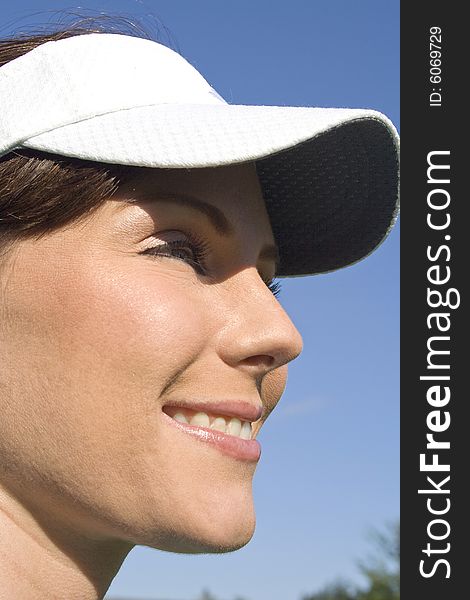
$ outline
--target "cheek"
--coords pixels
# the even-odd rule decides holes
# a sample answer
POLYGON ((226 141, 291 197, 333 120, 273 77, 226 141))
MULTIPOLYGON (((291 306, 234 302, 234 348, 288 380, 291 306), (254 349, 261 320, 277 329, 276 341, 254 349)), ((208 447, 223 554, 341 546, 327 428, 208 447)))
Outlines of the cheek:
POLYGON ((86 373, 91 385, 99 388, 104 384, 103 394, 113 389, 119 403, 134 405, 148 399, 154 406, 161 391, 174 376, 184 370, 202 351, 210 335, 206 311, 197 294, 183 277, 158 273, 155 268, 142 266, 123 271, 103 272, 95 271, 93 277, 83 277, 77 291, 72 284, 59 300, 67 334, 67 353, 75 359, 77 372, 86 373))
POLYGON ((83 470, 83 476, 90 477, 99 463, 108 465, 113 455, 123 460, 112 460, 117 468, 131 458, 139 442, 143 445, 154 430, 155 420, 146 417, 157 409, 160 392, 166 384, 196 358, 206 344, 209 332, 204 310, 195 291, 179 276, 158 276, 155 267, 130 267, 124 259, 119 269, 101 268, 96 262, 68 263, 67 267, 49 262, 47 272, 35 269, 12 282, 8 299, 11 327, 0 357, 5 368, 0 378, 12 391, 6 407, 5 428, 10 423, 10 436, 5 436, 6 452, 17 449, 25 462, 44 461, 37 470, 60 468, 61 472, 83 470))
POLYGON ((186 274, 162 275, 152 265, 136 266, 135 262, 121 259, 115 268, 80 259, 58 263, 40 261, 28 273, 18 270, 9 288, 7 301, 8 331, 0 325, 0 388, 8 389, 8 397, 0 393, 0 471, 13 480, 23 481, 38 490, 33 501, 47 507, 53 506, 62 519, 105 532, 121 530, 121 522, 148 523, 164 522, 172 512, 168 475, 175 465, 158 428, 159 397, 163 388, 197 358, 207 346, 211 332, 206 305, 186 274))

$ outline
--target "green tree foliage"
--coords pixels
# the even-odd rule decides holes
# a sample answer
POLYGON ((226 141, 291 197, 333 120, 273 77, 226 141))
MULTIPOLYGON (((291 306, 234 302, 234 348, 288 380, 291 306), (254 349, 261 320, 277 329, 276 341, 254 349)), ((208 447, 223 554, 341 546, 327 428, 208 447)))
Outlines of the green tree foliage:
POLYGON ((355 590, 347 583, 337 581, 328 585, 318 592, 314 594, 302 598, 302 600, 356 600, 355 590))
POLYGON ((360 561, 358 565, 367 582, 365 587, 356 587, 346 583, 338 581, 325 587, 320 591, 307 596, 303 596, 301 600, 400 600, 400 541, 399 522, 387 525, 385 531, 381 532, 376 530, 372 532, 371 537, 375 551, 373 556, 364 561, 360 561))
POLYGON ((215 596, 211 594, 211 593, 208 589, 204 589, 202 592, 201 597, 200 595, 199 600, 218 600, 215 596))
MULTIPOLYGON (((198 600, 220 600, 212 594, 207 588, 204 588, 198 600)), ((233 600, 247 600, 247 599, 240 596, 238 596, 233 600)))

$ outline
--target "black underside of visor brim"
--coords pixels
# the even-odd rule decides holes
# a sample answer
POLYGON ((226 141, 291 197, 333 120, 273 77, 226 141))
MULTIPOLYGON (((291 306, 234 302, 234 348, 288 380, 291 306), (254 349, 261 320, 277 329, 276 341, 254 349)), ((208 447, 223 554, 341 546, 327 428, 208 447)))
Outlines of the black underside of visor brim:
POLYGON ((399 168, 398 151, 389 129, 380 121, 375 119, 358 119, 339 126, 291 148, 257 161, 257 170, 281 261, 276 275, 281 277, 314 274, 335 270, 356 262, 370 253, 383 239, 395 219, 398 210, 399 168))

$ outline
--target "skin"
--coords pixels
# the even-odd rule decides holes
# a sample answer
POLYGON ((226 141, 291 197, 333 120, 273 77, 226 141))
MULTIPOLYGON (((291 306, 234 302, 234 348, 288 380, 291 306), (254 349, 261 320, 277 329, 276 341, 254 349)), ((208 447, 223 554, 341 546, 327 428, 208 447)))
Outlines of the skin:
POLYGON ((256 528, 251 484, 257 464, 235 459, 163 422, 161 406, 171 398, 216 399, 239 398, 264 405, 265 413, 254 429, 256 433, 280 399, 286 383, 287 363, 299 355, 303 346, 301 336, 265 282, 274 276, 274 260, 259 257, 263 245, 275 243, 253 163, 208 169, 178 170, 143 169, 139 176, 85 220, 36 240, 22 241, 0 263, 0 531, 0 578, 5 598, 52 599, 89 600, 102 598, 129 551, 136 545, 183 553, 229 552, 247 545, 256 528), (207 241, 206 274, 201 276, 187 260, 138 253, 169 239, 187 239, 188 231, 207 241), (189 194, 220 208, 233 229, 232 236, 222 236, 201 212, 174 202, 158 201, 166 194, 189 194))

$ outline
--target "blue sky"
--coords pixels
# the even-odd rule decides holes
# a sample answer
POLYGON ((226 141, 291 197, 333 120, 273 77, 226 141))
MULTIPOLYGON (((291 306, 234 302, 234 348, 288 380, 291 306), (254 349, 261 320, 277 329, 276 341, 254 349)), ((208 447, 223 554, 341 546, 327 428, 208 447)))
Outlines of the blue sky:
MULTIPOLYGON (((228 555, 184 556, 138 547, 131 552, 108 592, 108 596, 174 600, 196 600, 205 587, 222 600, 234 600, 238 594, 249 600, 300 600, 301 594, 314 591, 337 576, 361 582, 355 561, 369 553, 368 532, 399 516, 399 225, 368 259, 340 271, 321 276, 283 279, 279 298, 304 338, 304 352, 290 367, 286 392, 259 436, 263 453, 253 481, 258 524, 253 539, 245 548, 228 555)), ((178 49, 229 103, 374 108, 388 115, 399 129, 399 0, 291 0, 283 2, 264 0, 145 0, 129 0, 68 2, 16 0, 1 6, 0 37, 54 19, 52 11, 79 8, 87 14, 102 12, 136 16, 153 31, 160 21, 161 40, 178 49)))

